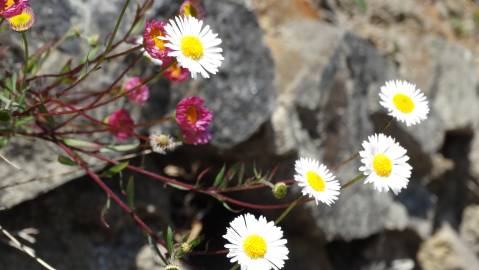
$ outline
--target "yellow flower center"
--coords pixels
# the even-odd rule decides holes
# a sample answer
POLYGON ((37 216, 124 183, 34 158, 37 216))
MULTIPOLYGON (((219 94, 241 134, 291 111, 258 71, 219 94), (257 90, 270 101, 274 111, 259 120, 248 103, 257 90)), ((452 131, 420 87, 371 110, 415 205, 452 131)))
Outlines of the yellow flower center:
POLYGON ((193 106, 189 106, 186 112, 187 119, 190 123, 195 124, 197 120, 198 116, 198 114, 196 108, 193 106))
POLYGON ((393 98, 393 102, 397 109, 402 112, 405 113, 409 113, 413 111, 415 106, 414 103, 410 97, 404 94, 400 93, 397 93, 393 98))
POLYGON ((198 37, 192 36, 184 36, 181 41, 181 50, 184 55, 194 60, 198 60, 199 59, 203 56, 204 50, 203 46, 201 42, 198 37))
POLYGON ((181 74, 181 67, 176 63, 174 64, 169 68, 170 70, 171 77, 172 76, 176 78, 180 76, 181 74))
POLYGON ((391 174, 392 168, 392 162, 390 158, 384 154, 380 153, 381 154, 376 154, 373 161, 373 168, 375 172, 378 176, 385 177, 389 176, 391 174))
POLYGON ((7 19, 11 26, 13 30, 18 31, 23 31, 27 30, 32 26, 34 18, 30 8, 25 8, 22 12, 21 14, 11 17, 7 19))
POLYGON ((153 39, 155 46, 161 50, 164 50, 165 48, 165 43, 161 38, 160 40, 160 36, 157 36, 153 38, 153 39))
POLYGON ((21 14, 11 17, 7 20, 13 25, 24 25, 28 23, 31 18, 31 14, 25 13, 21 13, 21 14))
POLYGON ((264 238, 258 235, 254 234, 249 236, 244 240, 243 245, 244 252, 252 259, 256 259, 264 257, 267 251, 267 244, 264 238))
POLYGON ((162 134, 155 137, 155 139, 156 143, 161 146, 164 147, 168 146, 169 142, 169 137, 166 135, 162 134))
POLYGON ((195 8, 190 4, 192 3, 188 3, 183 6, 183 13, 186 17, 187 16, 197 17, 197 12, 195 8))
POLYGON ((8 9, 9 8, 13 5, 14 5, 15 1, 13 0, 7 0, 4 5, 4 9, 8 9))
POLYGON ((306 174, 306 178, 307 182, 313 190, 317 191, 318 192, 324 192, 326 187, 326 183, 322 177, 313 171, 308 171, 306 174))

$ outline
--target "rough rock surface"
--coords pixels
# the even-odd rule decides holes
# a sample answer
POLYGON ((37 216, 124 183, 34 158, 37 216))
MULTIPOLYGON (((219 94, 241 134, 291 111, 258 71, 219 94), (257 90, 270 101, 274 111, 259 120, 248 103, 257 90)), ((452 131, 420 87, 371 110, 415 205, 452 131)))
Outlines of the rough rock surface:
POLYGON ((418 260, 423 270, 471 270, 479 268, 479 261, 468 245, 464 243, 453 229, 446 225, 445 225, 429 239, 424 242, 418 253, 418 260))
POLYGON ((466 208, 463 213, 462 222, 460 228, 460 235, 464 242, 468 244, 472 249, 476 255, 479 255, 479 205, 471 205, 466 208))

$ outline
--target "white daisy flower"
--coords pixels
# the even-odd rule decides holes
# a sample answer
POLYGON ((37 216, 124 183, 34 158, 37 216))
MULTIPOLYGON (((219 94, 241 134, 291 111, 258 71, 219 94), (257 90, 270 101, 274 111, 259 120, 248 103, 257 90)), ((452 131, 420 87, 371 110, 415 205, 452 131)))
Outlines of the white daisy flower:
POLYGON ((381 87, 380 91, 380 104, 387 109, 390 115, 409 126, 417 124, 426 119, 429 112, 428 102, 425 95, 413 84, 405 81, 395 80, 397 81, 387 81, 384 86, 381 87))
POLYGON ((403 189, 407 187, 411 173, 412 168, 408 163, 409 158, 406 154, 407 150, 402 147, 392 138, 383 134, 376 134, 369 137, 368 140, 363 142, 363 150, 359 152, 363 165, 359 169, 366 177, 365 183, 372 183, 377 191, 386 191, 390 190, 397 194, 403 189))
POLYGON ((301 158, 295 162, 295 179, 300 187, 302 187, 302 191, 303 195, 307 195, 314 198, 317 205, 319 200, 329 206, 335 202, 334 201, 338 199, 340 187, 339 183, 334 176, 325 165, 321 164, 317 160, 309 158, 301 158))
POLYGON ((222 48, 218 47, 222 41, 219 39, 217 34, 213 33, 208 25, 203 26, 203 21, 191 16, 177 16, 174 20, 170 20, 165 29, 166 34, 163 39, 168 42, 164 45, 172 50, 168 55, 176 58, 178 63, 184 68, 186 68, 190 71, 192 78, 196 78, 198 72, 202 77, 209 78, 209 73, 216 74, 224 59, 222 55, 222 48))
POLYGON ((165 154, 168 152, 174 151, 177 147, 181 145, 183 143, 174 140, 170 135, 160 133, 160 132, 155 131, 150 135, 149 139, 150 145, 152 148, 153 152, 155 152, 161 154, 165 154))
POLYGON ((241 270, 268 270, 272 269, 277 270, 283 268, 285 260, 287 260, 289 251, 286 246, 287 240, 283 238, 283 233, 280 227, 275 226, 274 222, 268 222, 265 217, 261 216, 257 219, 251 214, 245 214, 234 219, 230 224, 224 237, 229 243, 224 246, 229 250, 227 256, 232 263, 237 263, 241 266, 241 270))

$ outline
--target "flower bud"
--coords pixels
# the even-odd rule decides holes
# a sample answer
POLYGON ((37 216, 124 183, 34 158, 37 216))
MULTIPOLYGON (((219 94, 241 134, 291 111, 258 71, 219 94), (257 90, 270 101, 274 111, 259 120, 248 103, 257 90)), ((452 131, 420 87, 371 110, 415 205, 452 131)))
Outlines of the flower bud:
POLYGON ((182 252, 187 253, 189 253, 190 252, 192 247, 191 246, 189 243, 185 242, 186 243, 182 243, 180 247, 182 252))
POLYGON ((280 182, 278 183, 277 183, 273 186, 272 191, 275 198, 280 199, 284 198, 285 197, 287 193, 288 187, 284 182, 280 182))

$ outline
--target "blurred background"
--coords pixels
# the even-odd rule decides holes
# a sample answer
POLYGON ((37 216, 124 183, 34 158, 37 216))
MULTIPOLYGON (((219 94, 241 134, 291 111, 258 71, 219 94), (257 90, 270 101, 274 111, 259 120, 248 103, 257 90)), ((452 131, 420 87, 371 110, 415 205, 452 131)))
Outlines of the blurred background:
MULTIPOLYGON (((337 203, 330 207, 307 204, 295 209, 282 224, 291 254, 284 269, 359 270, 470 270, 479 269, 479 137, 479 81, 478 76, 479 2, 468 0, 203 0, 207 21, 223 40, 225 61, 219 73, 210 79, 170 85, 166 80, 150 85, 153 97, 146 106, 136 112, 137 119, 148 120, 170 112, 180 98, 189 95, 200 95, 215 113, 213 142, 207 146, 181 148, 167 156, 149 155, 144 162, 148 169, 191 182, 200 170, 209 167, 216 173, 225 164, 244 164, 251 173, 253 166, 266 172, 278 167, 274 180, 292 179, 294 160, 300 156, 316 157, 333 167, 359 149, 362 141, 373 133, 383 130, 389 118, 378 102, 379 87, 388 79, 404 79, 416 84, 428 97, 432 109, 428 120, 413 128, 394 123, 388 131, 407 149, 414 169, 410 185, 398 195, 374 192, 370 186, 358 184, 344 192, 337 203)), ((0 163, 0 224, 10 231, 19 233, 33 227, 38 231, 33 247, 38 255, 58 269, 81 270, 162 269, 141 232, 114 204, 106 216, 110 229, 104 228, 100 218, 106 197, 94 183, 80 173, 56 162, 59 151, 47 143, 21 140, 13 142, 0 152, 22 166, 22 172, 0 163)), ((136 209, 149 225, 161 232, 169 223, 179 232, 190 230, 193 223, 201 223, 210 250, 223 249, 225 228, 236 215, 211 198, 168 188, 150 179, 136 176, 136 209)), ((69 0, 31 0, 37 16, 36 24, 29 33, 32 50, 76 27, 86 38, 98 34, 103 38, 111 31, 123 1, 69 0)), ((22 63, 21 37, 4 30, 0 37, 1 69, 22 63)), ((42 269, 33 260, 0 242, 0 270, 42 269)), ((85 54, 88 46, 83 42, 70 41, 61 46, 44 68, 45 72, 58 70, 58 63, 85 54)), ((223 255, 189 256, 183 269, 229 269, 231 265, 223 255)), ((91 89, 111 82, 120 69, 129 62, 127 57, 124 62, 108 66, 81 87, 91 89)), ((172 17, 182 1, 156 0, 149 18, 172 17)), ((234 194, 238 198, 259 203, 278 203, 269 190, 234 194)), ((355 175, 359 162, 352 162, 336 172, 343 182, 355 175)), ((156 69, 145 59, 131 75, 141 75, 156 69)), ((247 210, 274 219, 279 212, 247 210)), ((282 202, 297 197, 299 193, 294 187, 282 202)), ((110 179, 107 183, 119 193, 118 179, 110 179)), ((134 14, 134 5, 130 6, 124 30, 134 14)))

